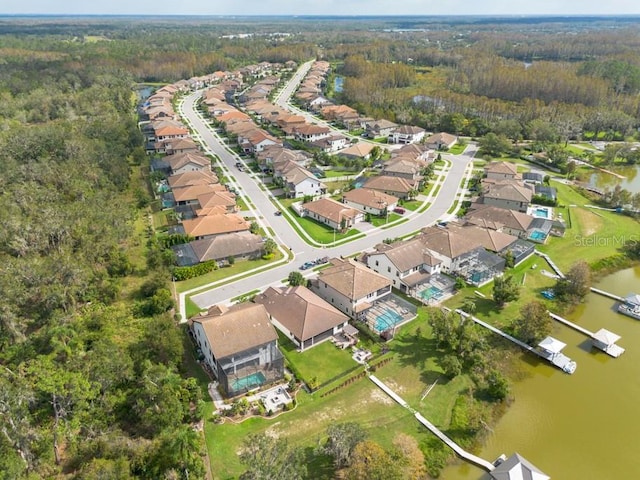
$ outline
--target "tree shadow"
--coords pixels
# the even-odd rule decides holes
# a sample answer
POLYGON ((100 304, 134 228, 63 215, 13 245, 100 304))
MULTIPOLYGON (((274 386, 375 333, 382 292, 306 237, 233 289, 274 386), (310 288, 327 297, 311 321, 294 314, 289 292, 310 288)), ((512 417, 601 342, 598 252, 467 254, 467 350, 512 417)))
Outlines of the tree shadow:
POLYGON ((309 446, 302 449, 305 459, 304 463, 307 467, 307 473, 305 478, 311 480, 330 480, 336 478, 335 476, 336 470, 334 465, 333 458, 329 455, 317 452, 315 447, 309 446))

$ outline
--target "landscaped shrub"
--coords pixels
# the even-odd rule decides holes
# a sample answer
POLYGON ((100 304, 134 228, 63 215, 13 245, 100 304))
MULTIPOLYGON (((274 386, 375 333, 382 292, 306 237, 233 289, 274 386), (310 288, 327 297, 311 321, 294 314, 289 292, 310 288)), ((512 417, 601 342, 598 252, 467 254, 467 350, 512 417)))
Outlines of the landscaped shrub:
POLYGON ((213 260, 203 262, 196 265, 185 267, 177 267, 173 268, 172 273, 176 281, 180 281, 189 279, 197 277, 205 274, 217 269, 218 267, 217 263, 213 260))

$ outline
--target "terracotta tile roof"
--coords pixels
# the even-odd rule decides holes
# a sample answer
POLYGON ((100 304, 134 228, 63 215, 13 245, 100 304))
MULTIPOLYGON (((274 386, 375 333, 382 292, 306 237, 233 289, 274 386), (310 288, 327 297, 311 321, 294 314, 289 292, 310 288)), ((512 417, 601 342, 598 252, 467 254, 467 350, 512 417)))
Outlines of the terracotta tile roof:
POLYGON ((375 146, 367 142, 359 142, 354 144, 347 148, 338 152, 338 155, 344 155, 363 158, 370 154, 374 147, 375 146))
POLYGON ((236 198, 235 194, 225 190, 226 191, 216 191, 208 192, 197 197, 201 209, 212 207, 215 206, 234 207, 236 204, 236 198))
POLYGON ((403 125, 394 130, 394 134, 395 133, 406 135, 415 135, 421 133, 425 131, 423 128, 415 126, 403 125))
POLYGON ((500 229, 505 226, 513 230, 526 231, 530 226, 534 217, 521 212, 496 207, 488 205, 479 205, 478 208, 467 213, 464 219, 471 223, 493 229, 500 229))
POLYGON ((172 189, 173 196, 176 202, 181 202, 194 201, 206 194, 214 194, 221 186, 218 184, 210 185, 212 184, 197 184, 195 185, 190 185, 179 187, 172 189))
POLYGON ((319 272, 319 280, 325 283, 346 297, 352 300, 357 300, 366 297, 368 294, 376 292, 381 289, 390 287, 391 281, 363 265, 351 259, 339 259, 335 258, 331 260, 332 266, 325 268, 319 272))
POLYGON ((463 225, 451 222, 447 225, 447 229, 454 231, 464 236, 467 236, 481 243, 484 248, 493 252, 500 252, 518 240, 518 237, 492 229, 486 228, 476 225, 463 225))
POLYGON ((445 132, 440 132, 442 133, 437 133, 430 136, 425 140, 425 144, 438 143, 448 145, 454 144, 457 140, 457 136, 452 135, 445 132))
POLYGON ((336 309, 320 297, 303 286, 275 288, 271 287, 254 298, 254 302, 264 305, 269 314, 303 342, 317 335, 335 327, 339 326, 348 321, 349 317, 336 309))
POLYGON ((250 229, 250 224, 240 216, 236 214, 218 214, 206 216, 198 217, 192 219, 184 220, 182 223, 185 233, 194 237, 202 237, 237 232, 246 231, 250 229))
POLYGON ((182 153, 178 153, 171 155, 166 156, 164 159, 170 166, 173 171, 179 170, 181 168, 190 163, 200 166, 204 168, 209 167, 210 169, 211 161, 209 158, 198 152, 184 152, 182 153))
POLYGON ((485 174, 493 173, 500 174, 517 175, 517 167, 515 164, 508 162, 499 162, 495 161, 485 165, 484 170, 485 174))
POLYGON ((267 311, 263 305, 252 303, 242 303, 225 309, 221 309, 223 313, 219 314, 213 310, 205 315, 196 317, 191 320, 195 323, 201 323, 214 356, 219 361, 225 358, 271 342, 277 341, 277 334, 269 319, 267 311))
POLYGON ((219 183, 218 177, 212 172, 205 170, 201 170, 199 171, 191 171, 180 174, 170 176, 167 180, 171 189, 176 188, 197 185, 211 185, 219 183))
POLYGON ((490 186, 489 190, 483 194, 483 197, 488 198, 520 202, 530 202, 533 195, 533 190, 525 186, 519 185, 515 183, 499 183, 490 186))
POLYGON ((219 260, 226 259, 231 256, 237 256, 248 255, 262 250, 263 246, 263 241, 260 236, 249 233, 231 233, 211 238, 193 241, 189 243, 200 262, 211 260, 219 260))
POLYGON ((404 272, 424 264, 432 266, 441 263, 438 259, 434 257, 430 254, 421 238, 418 238, 396 243, 386 248, 382 248, 378 253, 381 253, 388 257, 399 272, 404 272))

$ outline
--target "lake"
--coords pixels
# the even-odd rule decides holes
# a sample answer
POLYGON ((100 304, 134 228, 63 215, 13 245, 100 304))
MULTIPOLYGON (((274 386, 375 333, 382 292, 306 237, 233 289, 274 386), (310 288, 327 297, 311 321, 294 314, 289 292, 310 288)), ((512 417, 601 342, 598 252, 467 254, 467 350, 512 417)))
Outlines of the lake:
MULTIPOLYGON (((640 457, 638 451, 640 392, 640 321, 619 314, 614 310, 615 302, 600 295, 590 294, 585 303, 579 306, 568 319, 594 332, 603 327, 623 337, 618 343, 627 351, 617 359, 590 348, 590 342, 582 334, 556 323, 553 335, 568 345, 563 352, 577 362, 578 367, 574 375, 568 375, 528 354, 521 356, 527 377, 513 385, 514 401, 478 453, 480 457, 493 461, 501 454, 520 453, 554 480, 592 479, 619 480, 640 478, 640 457)), ((594 286, 622 296, 632 292, 640 293, 640 267, 617 272, 604 278, 594 286)), ((444 470, 440 478, 444 480, 486 480, 489 476, 476 467, 460 463, 444 470)))
POLYGON ((640 192, 640 165, 630 165, 628 166, 611 168, 611 170, 626 177, 625 179, 620 179, 613 175, 603 172, 594 170, 592 173, 583 174, 582 179, 593 186, 604 189, 613 189, 618 183, 622 188, 634 193, 640 192))

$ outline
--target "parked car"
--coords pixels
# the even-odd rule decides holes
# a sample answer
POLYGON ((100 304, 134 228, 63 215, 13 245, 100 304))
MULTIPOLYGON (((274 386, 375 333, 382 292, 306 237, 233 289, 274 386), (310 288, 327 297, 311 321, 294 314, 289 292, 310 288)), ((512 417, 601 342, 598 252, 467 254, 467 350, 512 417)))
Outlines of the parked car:
POLYGON ((276 210, 274 213, 275 216, 281 216, 282 214, 283 213, 279 210, 276 210))
POLYGON ((401 214, 401 215, 405 213, 405 209, 400 207, 395 207, 393 210, 394 213, 401 214))
POLYGON ((316 263, 308 261, 310 262, 306 262, 299 268, 302 270, 306 270, 316 265, 314 264, 316 263))

